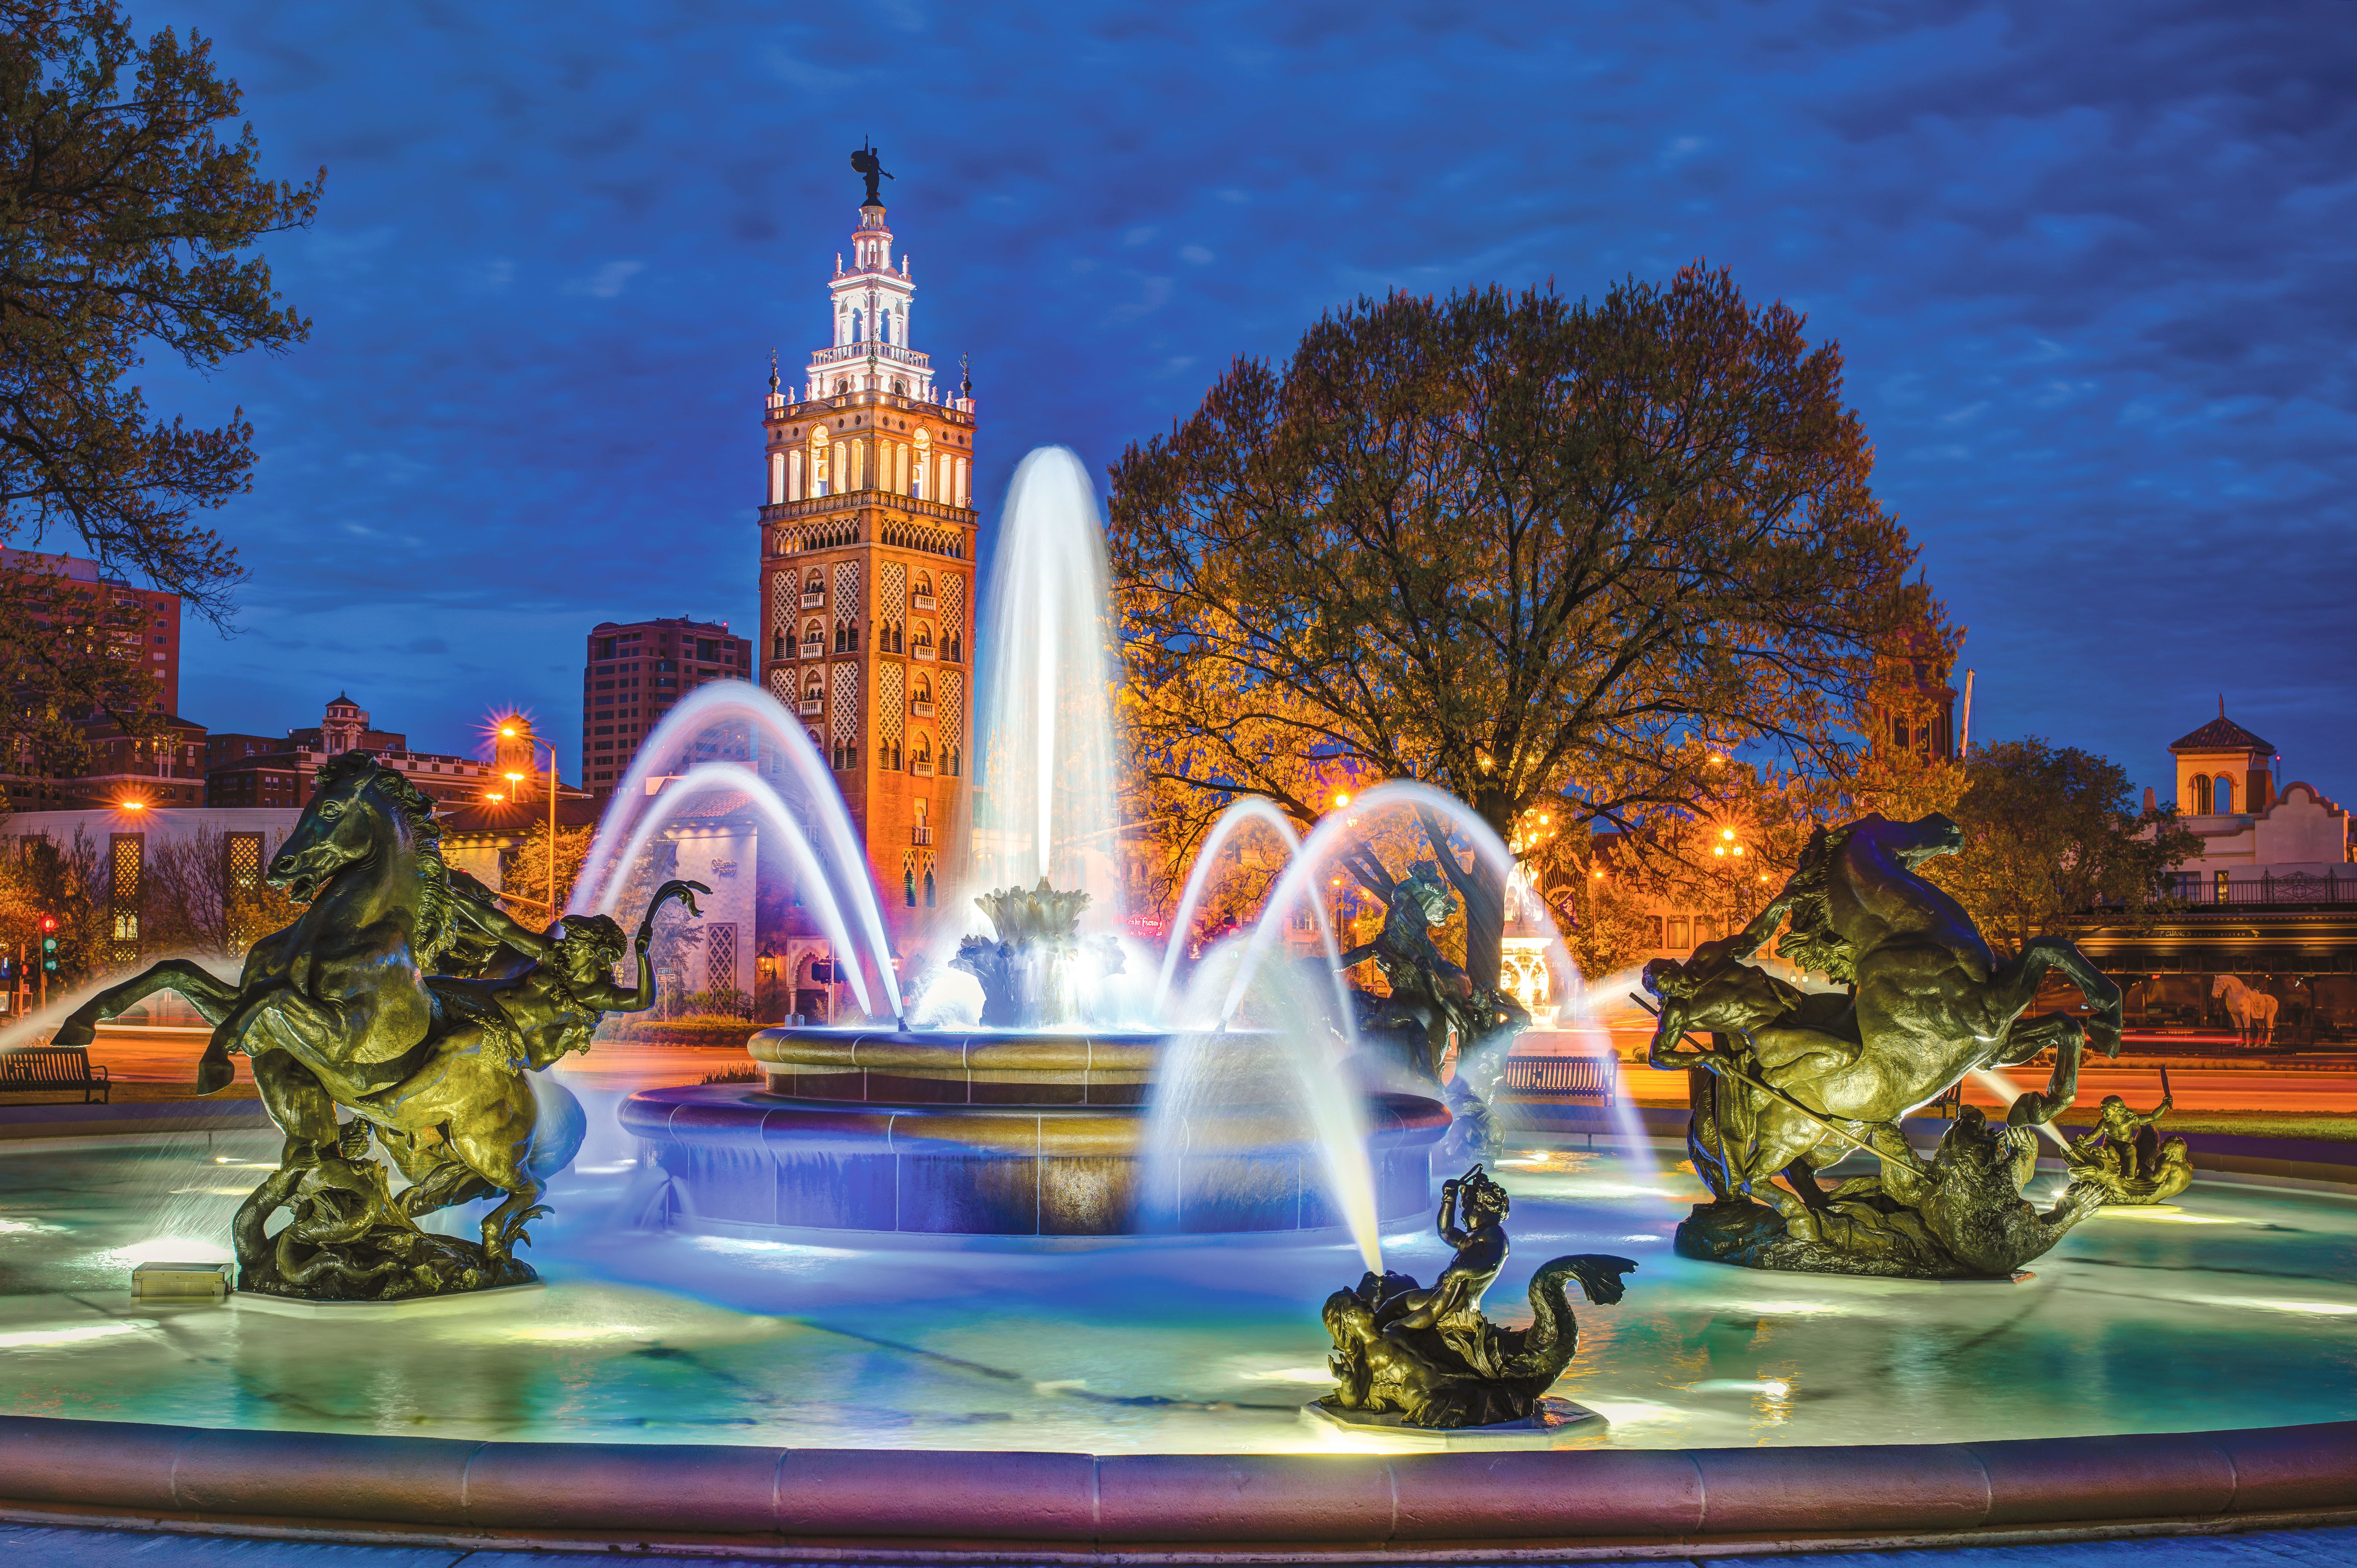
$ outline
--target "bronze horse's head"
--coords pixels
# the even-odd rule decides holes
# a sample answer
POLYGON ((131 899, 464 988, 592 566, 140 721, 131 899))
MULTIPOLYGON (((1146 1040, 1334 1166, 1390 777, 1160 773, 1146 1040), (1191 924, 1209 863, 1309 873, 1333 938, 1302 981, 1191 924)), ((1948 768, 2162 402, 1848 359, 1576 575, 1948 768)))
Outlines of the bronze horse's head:
POLYGON ((299 903, 310 903, 327 883, 343 869, 371 858, 382 840, 406 828, 413 838, 439 839, 431 821, 431 803, 407 780, 380 764, 371 753, 355 752, 334 757, 320 768, 312 800, 267 869, 267 881, 299 903))

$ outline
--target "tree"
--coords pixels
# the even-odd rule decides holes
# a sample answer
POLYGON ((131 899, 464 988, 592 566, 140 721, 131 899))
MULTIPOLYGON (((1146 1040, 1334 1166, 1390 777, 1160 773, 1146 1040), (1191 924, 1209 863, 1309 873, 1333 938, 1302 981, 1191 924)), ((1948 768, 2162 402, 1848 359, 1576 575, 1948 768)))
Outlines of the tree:
POLYGON ((143 946, 152 954, 199 953, 235 956, 243 954, 259 939, 291 926, 302 914, 302 907, 264 880, 258 866, 249 877, 232 873, 230 834, 217 828, 200 824, 188 832, 151 843, 143 875, 143 946))
POLYGON ((58 929, 59 971, 50 981, 49 990, 73 985, 105 970, 111 951, 112 913, 105 846, 78 825, 70 838, 61 843, 44 834, 25 834, 15 840, 14 853, 0 862, 0 943, 26 952, 37 976, 40 961, 41 918, 55 917, 60 923, 58 929))
POLYGON ((2102 907, 2128 925, 2141 924, 2167 903, 2166 875, 2201 848, 2198 836, 2179 825, 2173 805, 2141 811, 2133 800, 2126 770, 2107 758, 2031 738, 1975 748, 1965 766, 1966 784, 1954 815, 1966 838, 1960 854, 1926 862, 1925 870, 1957 897, 1985 934, 2018 948, 2032 936, 2058 928, 2061 918, 2102 907))
MULTIPOLYGON (((1284 371, 1241 358, 1171 434, 1129 448, 1113 471, 1110 539, 1139 764, 1192 790, 1259 792, 1307 824, 1317 811, 1297 787, 1302 756, 1327 757, 1378 777, 1425 779, 1459 797, 1502 839, 1541 801, 1573 822, 1630 826, 1655 811, 1686 810, 1708 786, 1705 757, 1739 746, 1820 768, 1841 746, 1833 731, 1870 682, 1875 647, 1937 617, 1904 532, 1872 499, 1868 440, 1842 397, 1839 349, 1806 344, 1797 313, 1748 307, 1727 274, 1693 266, 1663 286, 1629 281, 1595 306, 1541 291, 1361 300, 1314 324, 1284 371)), ((1497 978, 1504 886, 1493 871, 1450 853, 1440 859, 1467 908, 1469 968, 1486 984, 1497 978)))
MULTIPOLYGON (((196 516, 247 489, 255 458, 242 409, 216 429, 153 415, 128 375, 159 349, 202 372, 249 349, 278 353, 307 338, 310 323, 280 303, 257 241, 311 221, 324 174, 300 187, 262 178, 253 129, 222 139, 241 102, 237 84, 217 73, 207 40, 163 30, 141 45, 110 0, 0 0, 0 544, 56 549, 76 541, 109 577, 136 574, 221 625, 240 572, 232 550, 196 516)), ((121 682, 117 649, 104 633, 68 634, 88 621, 39 574, 0 572, 0 679, 5 679, 14 749, 56 744, 62 724, 94 709, 136 729, 153 688, 121 682)))
MULTIPOLYGON (((551 908, 549 889, 549 826, 544 819, 537 819, 505 863, 503 876, 505 892, 536 904, 535 913, 545 915, 551 908)), ((560 824, 556 831, 554 910, 562 912, 571 897, 595 832, 591 827, 567 828, 560 824)))

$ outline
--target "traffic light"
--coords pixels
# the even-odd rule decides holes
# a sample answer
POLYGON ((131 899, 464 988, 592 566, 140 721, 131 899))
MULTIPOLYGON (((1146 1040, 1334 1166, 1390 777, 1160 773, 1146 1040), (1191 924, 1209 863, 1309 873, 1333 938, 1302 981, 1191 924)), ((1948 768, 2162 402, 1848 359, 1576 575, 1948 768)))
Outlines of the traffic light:
POLYGON ((59 942, 55 934, 59 927, 59 921, 55 916, 44 916, 40 919, 42 966, 46 972, 56 973, 59 967, 58 956, 59 942))

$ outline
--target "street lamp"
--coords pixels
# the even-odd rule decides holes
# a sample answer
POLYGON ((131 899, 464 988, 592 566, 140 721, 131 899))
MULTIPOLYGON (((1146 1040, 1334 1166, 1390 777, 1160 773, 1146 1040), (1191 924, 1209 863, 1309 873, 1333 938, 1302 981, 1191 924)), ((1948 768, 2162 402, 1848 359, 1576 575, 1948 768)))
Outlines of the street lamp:
MULTIPOLYGON (((526 729, 521 732, 511 723, 500 725, 499 733, 502 740, 522 739, 526 744, 545 746, 548 752, 548 798, 547 899, 536 900, 508 894, 518 902, 541 905, 547 909, 553 921, 556 917, 556 852, 557 833, 556 807, 558 781, 556 751, 553 743, 526 729)), ((529 775, 511 771, 503 775, 517 789, 529 775)))

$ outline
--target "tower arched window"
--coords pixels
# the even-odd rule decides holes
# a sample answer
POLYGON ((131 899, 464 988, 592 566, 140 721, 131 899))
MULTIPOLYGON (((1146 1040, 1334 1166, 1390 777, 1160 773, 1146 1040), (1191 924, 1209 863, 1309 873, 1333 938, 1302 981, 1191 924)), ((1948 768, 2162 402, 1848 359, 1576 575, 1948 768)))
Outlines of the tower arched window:
POLYGON ((823 680, 821 672, 815 666, 807 671, 803 684, 803 700, 808 703, 818 703, 823 698, 823 680))
POLYGON ((805 605, 823 603, 824 595, 824 579, 823 571, 814 565, 806 575, 803 586, 805 605))
POLYGON ((934 648, 934 639, 929 623, 920 620, 916 629, 916 643, 917 656, 920 658, 931 658, 934 648))
POLYGON ((2232 814, 2234 811, 2234 782, 2229 775, 2222 774, 2216 777, 2214 788, 2215 810, 2218 815, 2232 814))
POLYGON ((948 746, 943 749, 942 772, 945 777, 955 778, 961 776, 962 760, 960 747, 948 746))
POLYGON ((932 700, 932 692, 929 676, 920 671, 914 676, 911 686, 911 702, 930 705, 932 700))
POLYGON ((956 623, 945 623, 943 627, 941 656, 947 662, 963 662, 962 636, 956 623))
POLYGON ((2190 813, 2198 815, 2212 814, 2212 790, 2211 780, 2205 776, 2195 776, 2190 780, 2191 792, 2190 813))
POLYGON ((788 658, 787 644, 787 634, 781 630, 773 634, 773 649, 771 656, 773 660, 782 660, 788 658))

